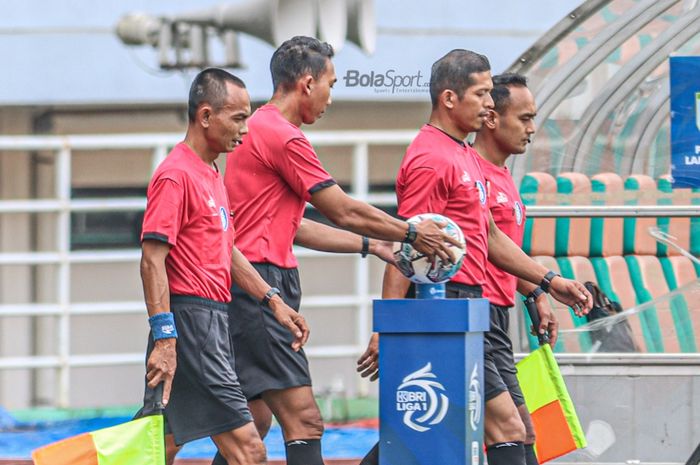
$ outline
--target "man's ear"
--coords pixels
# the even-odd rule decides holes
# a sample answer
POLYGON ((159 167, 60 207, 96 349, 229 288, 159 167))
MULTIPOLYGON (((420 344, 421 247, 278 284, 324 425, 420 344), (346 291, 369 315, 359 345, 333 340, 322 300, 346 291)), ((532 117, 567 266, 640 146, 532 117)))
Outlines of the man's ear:
POLYGON ((451 109, 453 108, 457 99, 457 95, 454 91, 449 89, 444 89, 440 95, 440 99, 445 107, 451 109))
POLYGON ((203 128, 208 128, 210 124, 210 119, 212 115, 212 107, 207 104, 202 104, 197 111, 197 120, 203 128))
POLYGON ((314 83, 314 79, 311 74, 307 74, 299 79, 299 84, 304 95, 309 95, 313 89, 314 83))
POLYGON ((483 120, 483 124, 491 130, 495 130, 498 123, 498 117, 499 117, 498 113, 494 110, 488 110, 487 114, 484 118, 483 120))

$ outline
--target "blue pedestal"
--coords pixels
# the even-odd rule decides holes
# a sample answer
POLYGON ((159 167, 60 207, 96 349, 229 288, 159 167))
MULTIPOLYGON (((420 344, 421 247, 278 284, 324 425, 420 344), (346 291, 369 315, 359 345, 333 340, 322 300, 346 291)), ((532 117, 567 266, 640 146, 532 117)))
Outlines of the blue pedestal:
POLYGON ((447 299, 425 300, 394 299, 374 301, 374 331, 380 332, 380 465, 479 465, 483 463, 483 411, 484 407, 483 386, 483 333, 489 329, 487 299, 447 299))

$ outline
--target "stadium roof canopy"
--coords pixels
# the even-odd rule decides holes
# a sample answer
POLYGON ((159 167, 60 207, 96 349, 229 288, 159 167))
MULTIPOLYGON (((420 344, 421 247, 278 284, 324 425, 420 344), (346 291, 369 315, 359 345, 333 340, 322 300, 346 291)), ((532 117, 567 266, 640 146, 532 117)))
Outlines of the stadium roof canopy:
POLYGON ((567 171, 576 171, 589 175, 610 170, 624 176, 630 174, 646 174, 656 177, 669 171, 670 148, 669 55, 697 55, 700 50, 700 8, 696 0, 588 0, 549 30, 507 70, 527 75, 538 104, 537 126, 538 131, 528 153, 515 159, 513 172, 517 179, 529 171, 543 171, 555 174, 567 171))

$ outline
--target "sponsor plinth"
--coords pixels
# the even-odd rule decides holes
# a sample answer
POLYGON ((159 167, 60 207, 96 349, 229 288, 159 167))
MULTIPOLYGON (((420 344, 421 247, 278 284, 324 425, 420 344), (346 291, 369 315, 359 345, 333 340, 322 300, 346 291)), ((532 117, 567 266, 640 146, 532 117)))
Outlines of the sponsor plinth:
POLYGON ((483 418, 484 414, 483 333, 488 330, 488 301, 484 299, 408 299, 378 300, 374 302, 374 330, 380 333, 380 465, 479 465, 483 463, 483 418))

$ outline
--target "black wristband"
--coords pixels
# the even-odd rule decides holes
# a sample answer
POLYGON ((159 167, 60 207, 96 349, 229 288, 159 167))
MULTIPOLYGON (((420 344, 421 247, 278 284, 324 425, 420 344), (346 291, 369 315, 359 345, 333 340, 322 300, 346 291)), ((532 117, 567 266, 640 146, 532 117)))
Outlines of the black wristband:
POLYGON ((369 254, 369 239, 367 236, 363 236, 362 239, 362 244, 361 257, 364 258, 369 254))
POLYGON ((531 292, 527 295, 527 299, 532 299, 533 301, 537 300, 538 297, 545 293, 545 292, 541 287, 537 287, 531 292))
POLYGON ((275 295, 279 295, 280 294, 280 290, 279 289, 275 287, 271 287, 267 292, 261 301, 262 306, 268 306, 270 302, 270 301, 275 295))
POLYGON ((417 237, 417 230, 415 224, 413 223, 408 222, 408 228, 403 242, 408 243, 414 243, 417 237))
POLYGON ((559 274, 551 270, 546 273, 540 284, 540 288, 545 292, 548 293, 550 289, 551 281, 555 278, 560 276, 559 274))

